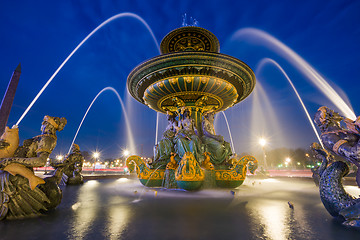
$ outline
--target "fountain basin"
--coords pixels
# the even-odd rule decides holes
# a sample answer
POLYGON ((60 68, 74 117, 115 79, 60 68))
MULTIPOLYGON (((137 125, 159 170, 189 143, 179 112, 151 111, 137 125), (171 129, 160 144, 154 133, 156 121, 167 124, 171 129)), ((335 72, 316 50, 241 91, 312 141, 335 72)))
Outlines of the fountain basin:
POLYGON ((178 52, 157 56, 139 65, 129 74, 127 83, 130 94, 138 101, 148 106, 158 112, 175 111, 178 103, 172 99, 176 97, 180 99, 188 106, 192 106, 201 108, 205 105, 213 108, 216 112, 223 111, 246 98, 253 90, 256 82, 254 73, 245 63, 233 57, 221 53, 205 52, 178 52))

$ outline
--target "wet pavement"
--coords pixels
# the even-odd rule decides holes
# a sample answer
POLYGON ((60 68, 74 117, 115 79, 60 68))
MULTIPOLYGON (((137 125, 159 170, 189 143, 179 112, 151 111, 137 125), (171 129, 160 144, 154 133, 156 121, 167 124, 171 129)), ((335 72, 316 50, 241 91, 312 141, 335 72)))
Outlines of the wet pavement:
MULTIPOLYGON (((142 187, 138 181, 127 177, 115 179, 87 180, 82 186, 68 186, 63 188, 63 201, 54 212, 38 218, 0 222, 0 239, 4 240, 13 239, 140 239, 170 239, 174 240, 195 239, 305 239, 360 239, 360 230, 352 229, 342 226, 341 222, 330 216, 322 205, 317 188, 310 178, 277 178, 259 179, 248 176, 243 185, 234 190, 204 190, 196 192, 189 192, 159 189, 150 189, 142 187), (288 201, 293 203, 294 209, 289 208, 288 201)), ((354 186, 347 186, 347 191, 355 196, 359 196, 360 190, 354 186)))

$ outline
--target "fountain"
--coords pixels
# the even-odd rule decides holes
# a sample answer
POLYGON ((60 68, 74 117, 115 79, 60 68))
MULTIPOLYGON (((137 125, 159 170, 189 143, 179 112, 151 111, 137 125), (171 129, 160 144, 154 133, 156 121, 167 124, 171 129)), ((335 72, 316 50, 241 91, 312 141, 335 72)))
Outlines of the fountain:
POLYGON ((168 114, 168 125, 161 140, 157 142, 155 148, 154 159, 151 165, 147 164, 138 156, 130 156, 126 161, 130 169, 135 169, 132 164, 136 163, 136 170, 141 183, 159 187, 164 185, 187 190, 198 190, 205 181, 207 186, 231 188, 241 185, 245 178, 248 164, 252 174, 257 167, 257 161, 254 157, 246 156, 239 159, 221 135, 216 135, 213 123, 215 114, 224 111, 245 99, 253 91, 255 84, 255 76, 252 70, 243 62, 230 56, 219 53, 219 43, 216 37, 210 31, 194 26, 186 26, 174 30, 164 37, 161 43, 160 48, 162 55, 155 57, 137 66, 128 76, 127 84, 130 94, 138 101, 158 112, 168 114), (155 168, 160 170, 153 174, 155 168))

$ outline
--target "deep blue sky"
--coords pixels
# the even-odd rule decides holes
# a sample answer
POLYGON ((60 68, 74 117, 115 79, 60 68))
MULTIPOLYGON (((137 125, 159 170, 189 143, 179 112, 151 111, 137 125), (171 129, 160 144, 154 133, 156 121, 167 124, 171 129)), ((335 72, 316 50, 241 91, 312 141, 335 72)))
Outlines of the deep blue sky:
MULTIPOLYGON (((337 89, 341 89, 348 97, 356 114, 359 110, 360 29, 360 1, 303 0, 299 1, 229 1, 225 0, 219 1, 140 1, 132 0, 110 1, 106 0, 90 1, 3 1, 0 4, 0 94, 2 98, 12 73, 20 61, 22 65, 22 73, 8 125, 15 124, 37 93, 69 54, 94 28, 113 15, 124 12, 132 12, 143 18, 151 28, 159 42, 170 31, 181 26, 183 13, 196 19, 201 27, 208 29, 218 37, 221 45, 221 52, 239 58, 255 70, 258 63, 264 57, 271 57, 280 63, 293 81, 308 108, 312 116, 320 105, 334 106, 300 74, 281 57, 257 43, 245 39, 241 41, 233 41, 232 36, 238 30, 244 28, 254 28, 267 32, 291 48, 308 62, 337 89)), ((83 45, 58 74, 19 126, 21 139, 30 138, 40 133, 40 125, 44 115, 63 116, 69 120, 63 132, 58 133, 58 145, 53 153, 65 153, 88 106, 99 91, 108 86, 114 87, 126 103, 130 117, 138 153, 143 149, 144 154, 151 155, 155 136, 156 113, 127 97, 126 78, 130 71, 138 64, 158 54, 155 44, 145 27, 138 21, 132 18, 123 18, 114 21, 99 31, 83 45)), ((260 125, 259 129, 271 137, 271 148, 282 147, 306 147, 316 138, 290 86, 279 72, 269 67, 264 69, 257 78, 265 90, 280 119, 281 133, 271 132, 272 126, 260 125)), ((104 157, 117 155, 126 145, 126 135, 124 119, 120 105, 115 95, 106 91, 93 106, 79 133, 77 142, 83 150, 92 151, 98 148, 104 157)), ((251 97, 226 113, 233 133, 235 147, 238 152, 249 151, 250 133, 245 131, 252 120, 248 118, 252 112, 246 107, 251 102, 251 97)), ((216 127, 229 140, 222 117, 218 117, 216 127)), ((269 121, 265 116, 263 122, 269 121)))

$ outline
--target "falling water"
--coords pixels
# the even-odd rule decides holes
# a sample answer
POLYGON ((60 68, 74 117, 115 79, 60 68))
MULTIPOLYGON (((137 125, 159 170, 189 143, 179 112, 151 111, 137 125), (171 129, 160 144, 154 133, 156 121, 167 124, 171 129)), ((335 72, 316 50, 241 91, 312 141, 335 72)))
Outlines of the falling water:
POLYGON ((282 128, 279 123, 278 117, 272 105, 268 93, 264 89, 261 83, 260 79, 257 79, 257 84, 252 94, 249 98, 251 104, 250 110, 246 110, 249 112, 250 120, 245 122, 249 123, 244 126, 247 127, 250 125, 249 134, 251 140, 242 143, 244 149, 251 149, 251 151, 257 151, 259 148, 259 139, 263 138, 267 139, 268 145, 283 146, 287 143, 283 140, 287 138, 283 134, 282 128))
POLYGON ((263 58, 259 63, 257 67, 256 72, 258 72, 263 68, 265 64, 272 64, 276 66, 282 73, 286 78, 294 91, 305 112, 308 119, 311 125, 318 140, 322 146, 323 148, 323 145, 315 126, 309 114, 307 109, 302 100, 298 92, 290 79, 286 73, 283 69, 277 62, 273 60, 268 58, 263 58))
POLYGON ((151 29, 146 22, 146 21, 136 14, 132 13, 126 13, 128 12, 124 13, 117 14, 109 18, 103 22, 97 27, 80 42, 77 46, 63 62, 50 78, 36 96, 22 115, 17 122, 16 125, 19 125, 22 120, 43 92, 52 81, 53 79, 67 62, 80 47, 94 34, 100 29, 107 24, 119 18, 125 17, 129 17, 134 18, 138 20, 142 23, 144 24, 144 25, 150 33, 160 53, 160 50, 159 45, 151 29))
POLYGON ((234 154, 235 152, 235 151, 232 137, 228 121, 226 116, 223 110, 222 113, 224 117, 228 130, 230 138, 232 150, 234 154))
POLYGON ((244 28, 239 30, 233 34, 232 39, 251 38, 252 43, 258 41, 268 47, 282 56, 291 63, 305 75, 309 78, 311 82, 331 100, 343 113, 347 117, 351 119, 355 120, 356 116, 351 108, 339 95, 326 81, 326 80, 301 57, 291 49, 283 43, 269 34, 263 31, 253 28, 244 28))
MULTIPOLYGON (((133 201, 131 202, 136 203, 141 201, 141 197, 143 196, 145 188, 146 188, 151 178, 156 171, 159 170, 160 167, 164 167, 164 165, 162 165, 158 166, 150 175, 149 178, 146 182, 146 183, 143 187, 141 192, 138 198, 138 199, 133 200, 133 201)), ((135 162, 134 164, 136 164, 135 162)))
POLYGON ((135 145, 133 135, 132 135, 130 123, 126 112, 125 107, 121 98, 117 91, 113 88, 111 87, 107 87, 103 89, 96 95, 96 96, 91 103, 88 108, 82 119, 81 123, 80 123, 72 142, 69 149, 68 154, 69 154, 78 134, 79 131, 87 115, 93 104, 100 95, 104 92, 108 90, 109 90, 116 94, 117 97, 121 105, 125 120, 127 129, 127 136, 128 134, 130 148, 131 154, 135 154, 135 145))
POLYGON ((157 144, 158 140, 158 132, 159 118, 160 112, 157 112, 156 123, 156 131, 155 142, 155 146, 157 144))

